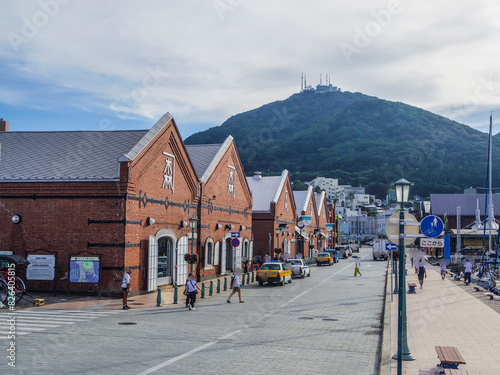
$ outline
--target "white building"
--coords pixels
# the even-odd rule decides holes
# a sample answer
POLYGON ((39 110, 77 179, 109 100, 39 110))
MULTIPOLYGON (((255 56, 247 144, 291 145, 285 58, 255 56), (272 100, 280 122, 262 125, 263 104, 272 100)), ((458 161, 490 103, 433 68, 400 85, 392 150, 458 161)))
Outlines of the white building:
POLYGON ((345 189, 351 188, 351 185, 338 185, 338 179, 329 178, 323 177, 318 177, 307 184, 314 187, 319 187, 320 189, 325 191, 327 199, 329 200, 334 198, 338 198, 343 192, 344 194, 345 189))

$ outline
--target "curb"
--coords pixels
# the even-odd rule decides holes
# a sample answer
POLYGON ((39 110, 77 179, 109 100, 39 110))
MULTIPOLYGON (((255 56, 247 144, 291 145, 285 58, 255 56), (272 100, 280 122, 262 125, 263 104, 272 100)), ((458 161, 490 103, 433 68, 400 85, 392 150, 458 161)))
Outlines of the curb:
POLYGON ((389 274, 391 271, 388 261, 387 266, 385 292, 382 315, 382 331, 380 349, 380 360, 378 368, 378 375, 389 375, 391 371, 391 362, 392 358, 391 351, 391 309, 390 294, 391 292, 388 286, 389 274))

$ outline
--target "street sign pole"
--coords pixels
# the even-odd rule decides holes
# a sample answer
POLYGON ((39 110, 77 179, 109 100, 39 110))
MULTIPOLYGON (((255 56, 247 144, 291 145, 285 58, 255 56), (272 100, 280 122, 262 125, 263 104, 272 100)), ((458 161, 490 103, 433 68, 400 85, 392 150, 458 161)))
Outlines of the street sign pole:
POLYGON ((393 255, 393 251, 391 251, 391 302, 393 302, 393 284, 394 270, 393 255))

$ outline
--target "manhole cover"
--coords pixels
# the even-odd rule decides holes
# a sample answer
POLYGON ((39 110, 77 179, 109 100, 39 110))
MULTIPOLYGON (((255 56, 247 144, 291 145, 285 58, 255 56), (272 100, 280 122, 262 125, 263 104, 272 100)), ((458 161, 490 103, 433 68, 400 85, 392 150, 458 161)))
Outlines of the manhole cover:
POLYGON ((380 331, 369 331, 365 332, 365 335, 379 335, 380 333, 380 331))
POLYGON ((145 303, 141 303, 137 302, 138 303, 131 303, 131 305, 145 305, 145 303))
POLYGON ((330 318, 324 318, 321 320, 326 321, 338 321, 338 319, 330 318))
POLYGON ((315 318, 309 317, 300 317, 297 319, 306 320, 312 320, 315 318))
POLYGON ((134 322, 120 322, 117 324, 122 325, 135 325, 138 323, 134 322))
POLYGON ((359 286, 364 286, 366 284, 355 284, 359 286))
POLYGON ((382 329, 382 325, 371 325, 371 328, 382 329))

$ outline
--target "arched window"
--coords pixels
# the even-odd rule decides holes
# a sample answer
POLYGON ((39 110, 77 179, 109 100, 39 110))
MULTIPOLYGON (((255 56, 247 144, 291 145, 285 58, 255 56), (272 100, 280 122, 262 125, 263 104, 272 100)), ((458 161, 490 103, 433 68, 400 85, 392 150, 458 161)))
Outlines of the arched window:
POLYGON ((205 267, 206 269, 210 269, 214 266, 215 262, 215 248, 214 243, 212 238, 207 238, 205 242, 205 255, 204 253, 205 259, 205 267))
POLYGON ((206 245, 205 249, 206 255, 206 264, 209 265, 213 265, 213 245, 211 242, 207 242, 206 245))
POLYGON ((243 245, 243 258, 244 256, 247 260, 248 259, 249 253, 249 244, 246 240, 243 245))

